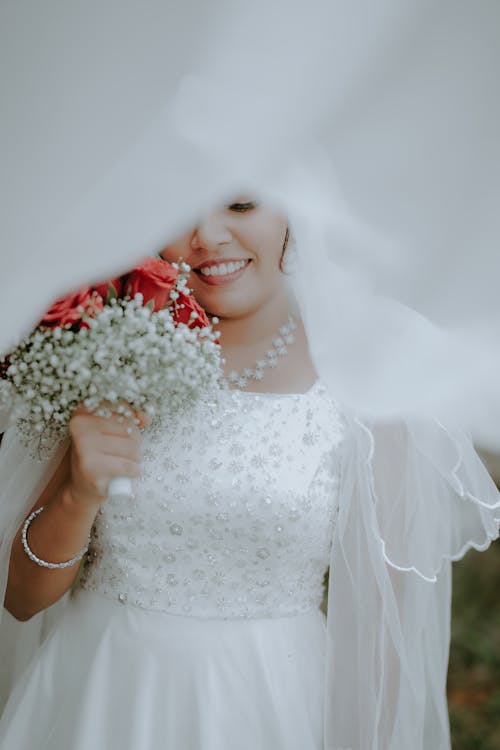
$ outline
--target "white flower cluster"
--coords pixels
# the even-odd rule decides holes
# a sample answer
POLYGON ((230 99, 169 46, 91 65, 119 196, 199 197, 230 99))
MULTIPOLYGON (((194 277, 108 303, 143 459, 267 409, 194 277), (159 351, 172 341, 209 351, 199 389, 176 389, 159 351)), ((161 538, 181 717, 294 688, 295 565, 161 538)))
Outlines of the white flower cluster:
POLYGON ((67 426, 74 410, 82 401, 88 410, 104 417, 115 411, 129 418, 133 411, 144 411, 154 418, 178 412, 202 397, 215 392, 223 385, 220 348, 216 341, 218 335, 211 326, 191 329, 185 323, 176 323, 169 308, 156 312, 143 305, 142 295, 138 294, 131 300, 113 300, 94 318, 87 319, 88 328, 82 328, 76 332, 65 328, 37 329, 10 354, 8 367, 0 386, 3 398, 13 409, 22 442, 30 447, 35 458, 44 461, 67 435, 67 426))

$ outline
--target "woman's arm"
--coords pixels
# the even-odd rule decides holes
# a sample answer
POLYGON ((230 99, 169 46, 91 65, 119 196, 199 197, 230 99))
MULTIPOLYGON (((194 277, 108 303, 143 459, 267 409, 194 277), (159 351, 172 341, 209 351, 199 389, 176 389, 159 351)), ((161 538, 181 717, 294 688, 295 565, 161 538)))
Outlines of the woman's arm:
MULTIPOLYGON (((70 422, 70 447, 57 470, 32 510, 44 505, 45 509, 31 521, 28 532, 28 545, 38 557, 49 562, 63 562, 72 558, 85 546, 100 505, 106 500, 109 480, 117 476, 137 476, 140 471, 140 434, 137 425, 123 424, 114 419, 102 419, 79 410, 70 422)), ((8 579, 4 607, 18 620, 25 621, 54 603, 70 589, 79 571, 79 561, 66 568, 50 569, 40 566, 27 556, 21 541, 22 524, 12 544, 8 579)))
MULTIPOLYGON (((75 502, 70 490, 70 450, 68 450, 61 464, 44 491, 31 510, 34 510, 45 504, 45 510, 31 522, 28 532, 28 542, 30 547, 37 556, 50 562, 63 562, 70 559, 85 545, 100 504, 84 504, 75 502)), ((47 569, 36 564, 27 555, 22 545, 20 527, 12 545, 10 564, 4 606, 17 620, 25 621, 57 601, 72 585, 79 571, 79 562, 75 562, 71 567, 59 569, 47 569)))

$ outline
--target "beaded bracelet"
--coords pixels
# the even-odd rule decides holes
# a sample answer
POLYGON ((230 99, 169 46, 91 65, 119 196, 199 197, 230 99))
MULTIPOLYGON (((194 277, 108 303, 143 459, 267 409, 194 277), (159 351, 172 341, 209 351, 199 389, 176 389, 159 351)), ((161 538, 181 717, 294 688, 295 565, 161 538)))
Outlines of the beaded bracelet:
POLYGON ((23 525, 21 538, 24 549, 28 557, 34 562, 40 566, 51 569, 58 569, 70 567, 75 563, 82 559, 83 555, 88 551, 88 547, 91 541, 89 537, 86 547, 82 550, 70 560, 60 563, 52 563, 44 561, 34 554, 30 548, 27 541, 27 531, 29 526, 33 519, 45 509, 45 506, 42 506, 30 514, 23 525))

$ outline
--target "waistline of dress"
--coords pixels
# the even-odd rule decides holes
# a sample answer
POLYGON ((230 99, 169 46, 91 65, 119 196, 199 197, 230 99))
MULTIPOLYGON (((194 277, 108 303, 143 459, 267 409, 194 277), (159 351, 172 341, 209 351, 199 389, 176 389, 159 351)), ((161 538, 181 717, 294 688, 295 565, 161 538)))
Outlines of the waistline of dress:
POLYGON ((212 603, 202 609, 191 606, 190 610, 186 605, 167 604, 162 600, 155 602, 145 602, 129 595, 125 592, 115 591, 93 585, 88 587, 83 580, 73 587, 73 596, 81 592, 96 595, 114 603, 121 608, 131 608, 148 612, 171 615, 177 617, 192 618, 196 620, 222 620, 226 621, 273 620, 301 617, 308 614, 319 613, 325 617, 319 602, 311 603, 307 606, 276 610, 263 608, 250 612, 244 609, 240 611, 223 611, 217 605, 212 603))

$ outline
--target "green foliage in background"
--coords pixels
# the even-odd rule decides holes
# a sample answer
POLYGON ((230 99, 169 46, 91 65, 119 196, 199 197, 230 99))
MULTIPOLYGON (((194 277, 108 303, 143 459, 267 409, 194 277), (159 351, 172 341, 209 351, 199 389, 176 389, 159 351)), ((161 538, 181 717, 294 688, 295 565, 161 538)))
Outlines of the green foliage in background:
POLYGON ((453 750, 500 750, 500 542, 496 541, 486 552, 479 553, 473 550, 467 553, 464 559, 454 564, 453 589, 452 634, 448 680, 448 696, 453 750))

